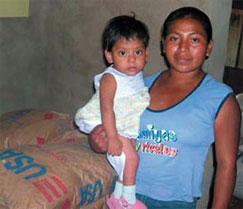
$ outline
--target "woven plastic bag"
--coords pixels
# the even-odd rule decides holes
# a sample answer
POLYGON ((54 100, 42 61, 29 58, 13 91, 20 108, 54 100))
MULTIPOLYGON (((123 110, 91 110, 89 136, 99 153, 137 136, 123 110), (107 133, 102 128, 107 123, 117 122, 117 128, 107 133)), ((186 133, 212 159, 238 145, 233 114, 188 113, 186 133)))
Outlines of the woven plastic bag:
POLYGON ((0 204, 3 208, 14 209, 73 209, 77 208, 92 209, 99 209, 105 208, 105 201, 111 191, 111 187, 114 177, 114 171, 108 163, 105 155, 96 153, 90 149, 87 139, 83 135, 80 139, 75 131, 73 135, 70 131, 66 136, 60 138, 60 142, 42 145, 26 145, 0 151, 0 204))
POLYGON ((1 150, 27 144, 44 144, 49 142, 58 136, 67 132, 73 129, 73 122, 72 118, 67 114, 60 113, 51 111, 29 110, 21 110, 17 111, 8 112, 4 114, 0 115, 0 150, 1 150))

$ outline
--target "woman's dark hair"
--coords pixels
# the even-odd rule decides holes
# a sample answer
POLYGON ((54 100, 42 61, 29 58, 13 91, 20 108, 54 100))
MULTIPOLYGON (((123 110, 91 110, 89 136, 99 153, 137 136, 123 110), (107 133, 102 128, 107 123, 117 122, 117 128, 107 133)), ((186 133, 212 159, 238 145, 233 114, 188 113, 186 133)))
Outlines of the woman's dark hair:
POLYGON ((168 34, 169 34, 171 25, 176 21, 180 19, 182 19, 186 17, 189 17, 193 19, 198 21, 202 26, 207 36, 207 42, 209 43, 212 39, 212 27, 211 22, 208 16, 202 11, 194 7, 182 7, 170 13, 166 19, 162 27, 161 33, 162 39, 165 39, 168 34))
POLYGON ((136 38, 142 42, 144 44, 145 48, 147 48, 149 43, 149 32, 148 28, 144 23, 140 21, 135 19, 135 15, 131 16, 121 15, 122 16, 117 16, 111 19, 107 24, 103 32, 102 37, 102 45, 103 51, 107 50, 110 53, 116 41, 121 40, 119 39, 124 38, 128 40, 132 38, 136 38))

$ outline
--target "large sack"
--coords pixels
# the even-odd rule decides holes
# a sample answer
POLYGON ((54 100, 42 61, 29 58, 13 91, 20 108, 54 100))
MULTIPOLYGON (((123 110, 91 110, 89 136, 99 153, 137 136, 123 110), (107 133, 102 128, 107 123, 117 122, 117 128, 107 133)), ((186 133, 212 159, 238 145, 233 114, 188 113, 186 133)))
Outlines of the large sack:
POLYGON ((92 203, 87 205, 88 206, 82 207, 81 205, 80 209, 109 209, 106 205, 106 203, 105 203, 108 198, 109 198, 109 194, 92 203))
POLYGON ((28 144, 43 144, 47 143, 59 135, 63 134, 67 131, 71 130, 73 128, 73 124, 72 119, 69 115, 55 112, 51 111, 27 110, 16 111, 8 112, 0 116, 0 150, 10 148, 21 145, 28 144))
POLYGON ((29 145, 21 146, 5 150, 0 152, 0 205, 2 208, 13 209, 78 209, 82 208, 87 209, 100 209, 105 208, 105 201, 109 194, 114 176, 114 171, 107 162, 105 155, 95 153, 90 148, 87 139, 76 137, 77 131, 73 134, 69 131, 68 138, 64 137, 57 143, 41 145, 29 145))

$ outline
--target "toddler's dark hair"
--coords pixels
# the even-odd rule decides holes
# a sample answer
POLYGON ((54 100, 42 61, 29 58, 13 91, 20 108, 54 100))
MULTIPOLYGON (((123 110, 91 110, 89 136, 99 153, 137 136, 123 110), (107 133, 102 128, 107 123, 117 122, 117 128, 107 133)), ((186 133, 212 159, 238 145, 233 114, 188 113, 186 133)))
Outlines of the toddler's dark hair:
POLYGON ((103 32, 102 37, 102 45, 103 51, 107 50, 110 53, 115 43, 122 38, 124 38, 128 40, 132 38, 136 38, 144 44, 145 48, 147 48, 149 43, 149 32, 148 28, 144 23, 140 21, 135 19, 135 15, 132 16, 122 15, 121 16, 117 16, 109 20, 103 32))

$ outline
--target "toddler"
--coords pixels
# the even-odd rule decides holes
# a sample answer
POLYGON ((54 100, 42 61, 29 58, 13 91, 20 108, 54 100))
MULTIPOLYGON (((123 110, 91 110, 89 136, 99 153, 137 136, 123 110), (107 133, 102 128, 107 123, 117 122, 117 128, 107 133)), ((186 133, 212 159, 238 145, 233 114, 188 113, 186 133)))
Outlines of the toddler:
POLYGON ((136 173, 139 161, 137 153, 135 149, 135 140, 138 136, 139 128, 139 120, 140 116, 149 104, 150 98, 147 87, 144 86, 143 76, 142 72, 147 61, 148 53, 147 49, 149 41, 149 32, 147 26, 143 23, 130 16, 123 15, 112 18, 105 27, 102 37, 102 43, 105 60, 109 65, 102 73, 95 76, 94 81, 96 92, 88 103, 83 107, 78 110, 75 116, 75 122, 82 132, 89 133, 98 125, 102 123, 108 140, 108 149, 107 158, 110 163, 117 173, 119 177, 116 182, 115 189, 106 203, 110 209, 128 208, 135 209, 144 209, 147 207, 141 202, 136 199, 136 191, 135 187, 136 173))

